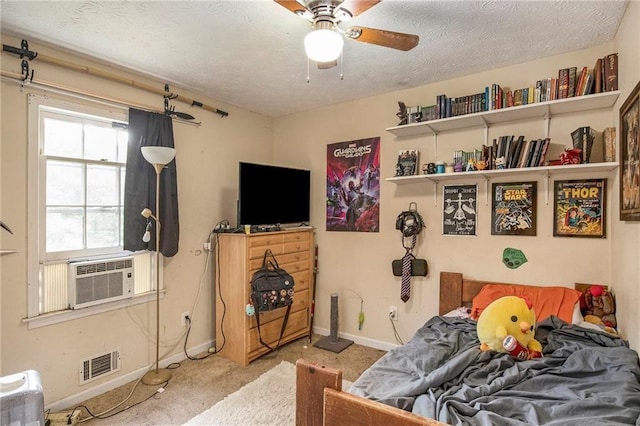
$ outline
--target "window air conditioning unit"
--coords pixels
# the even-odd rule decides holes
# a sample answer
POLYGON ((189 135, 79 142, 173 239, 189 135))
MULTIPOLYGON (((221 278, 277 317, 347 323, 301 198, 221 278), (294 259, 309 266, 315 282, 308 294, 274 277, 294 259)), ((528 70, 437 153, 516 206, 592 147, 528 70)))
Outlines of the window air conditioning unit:
POLYGON ((132 256, 119 258, 90 261, 74 262, 69 263, 69 301, 71 309, 77 309, 112 301, 132 297, 134 289, 134 273, 132 256))

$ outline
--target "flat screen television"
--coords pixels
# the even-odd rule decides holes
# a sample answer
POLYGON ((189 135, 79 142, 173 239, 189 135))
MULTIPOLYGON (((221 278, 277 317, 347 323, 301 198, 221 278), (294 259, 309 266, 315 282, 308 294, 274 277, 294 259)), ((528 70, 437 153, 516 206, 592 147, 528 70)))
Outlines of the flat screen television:
POLYGON ((310 219, 310 171, 301 169, 243 162, 239 162, 238 225, 263 225, 308 224, 310 219))

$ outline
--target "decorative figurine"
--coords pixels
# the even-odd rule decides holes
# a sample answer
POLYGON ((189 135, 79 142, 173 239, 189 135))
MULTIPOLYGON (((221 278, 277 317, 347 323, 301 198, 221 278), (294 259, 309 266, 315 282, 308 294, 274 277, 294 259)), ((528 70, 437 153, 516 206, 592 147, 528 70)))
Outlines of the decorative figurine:
POLYGON ((471 159, 469 159, 466 166, 465 171, 473 171, 477 170, 475 168, 474 162, 475 164, 475 160, 471 159))
POLYGON ((485 170, 487 165, 486 164, 485 160, 474 160, 474 166, 476 170, 485 170))
POLYGON ((398 124, 399 125, 406 125, 408 122, 408 115, 406 106, 404 102, 398 101, 399 108, 399 112, 395 115, 401 120, 398 124))

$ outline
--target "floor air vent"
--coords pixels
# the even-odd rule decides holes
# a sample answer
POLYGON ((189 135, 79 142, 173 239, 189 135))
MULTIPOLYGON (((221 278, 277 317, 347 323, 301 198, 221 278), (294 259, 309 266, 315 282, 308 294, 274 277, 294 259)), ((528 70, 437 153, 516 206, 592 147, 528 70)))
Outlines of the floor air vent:
POLYGON ((114 350, 114 351, 83 360, 80 363, 80 383, 81 385, 100 377, 114 372, 120 370, 120 354, 118 349, 114 350))

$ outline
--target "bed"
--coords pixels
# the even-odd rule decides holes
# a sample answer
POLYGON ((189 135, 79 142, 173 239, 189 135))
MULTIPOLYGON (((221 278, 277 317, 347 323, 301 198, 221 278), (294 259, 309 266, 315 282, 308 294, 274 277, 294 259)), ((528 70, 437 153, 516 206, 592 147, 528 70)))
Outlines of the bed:
POLYGON ((384 424, 429 425, 452 424, 559 424, 640 424, 640 366, 637 352, 628 348, 627 342, 605 331, 571 323, 552 315, 537 324, 536 337, 543 345, 544 357, 520 362, 507 353, 480 352, 474 320, 444 315, 462 306, 471 307, 475 298, 487 284, 519 287, 519 285, 467 279, 460 273, 442 272, 440 276, 440 315, 428 320, 407 344, 391 350, 364 372, 346 392, 341 390, 342 376, 340 371, 302 359, 297 361, 296 420, 297 425, 373 425, 384 424))

